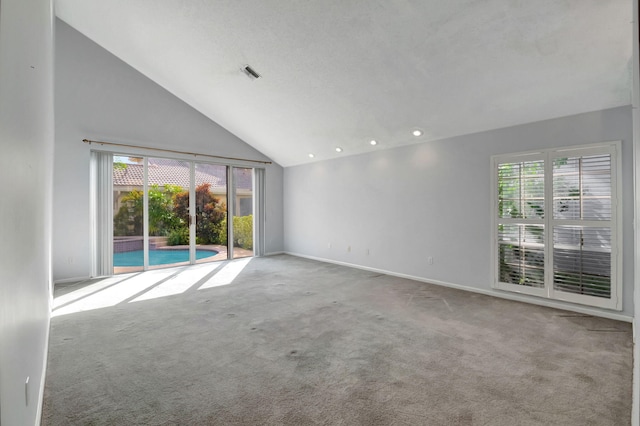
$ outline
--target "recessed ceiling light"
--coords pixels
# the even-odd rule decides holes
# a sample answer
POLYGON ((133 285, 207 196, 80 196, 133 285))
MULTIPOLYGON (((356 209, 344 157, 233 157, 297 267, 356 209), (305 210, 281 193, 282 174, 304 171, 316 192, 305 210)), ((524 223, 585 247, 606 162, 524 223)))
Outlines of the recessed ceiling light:
POLYGON ((378 144, 379 143, 375 140, 371 140, 370 143, 370 145, 374 146, 378 144))
POLYGON ((313 158, 316 156, 314 154, 310 153, 308 155, 309 158, 313 158))
POLYGON ((340 152, 339 153, 343 151, 344 150, 340 147, 337 147, 335 148, 336 152, 340 152))
POLYGON ((414 129, 412 132, 413 136, 418 137, 423 135, 423 131, 419 129, 414 129))

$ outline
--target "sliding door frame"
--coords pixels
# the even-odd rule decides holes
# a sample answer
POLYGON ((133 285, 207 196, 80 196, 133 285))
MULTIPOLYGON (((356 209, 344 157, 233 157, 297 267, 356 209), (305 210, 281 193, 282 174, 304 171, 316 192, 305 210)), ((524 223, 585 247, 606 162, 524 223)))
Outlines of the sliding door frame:
POLYGON ((236 191, 234 173, 234 166, 227 166, 227 246, 228 260, 234 259, 234 239, 233 220, 235 213, 235 201, 236 191))
POLYGON ((265 256, 265 234, 266 212, 266 203, 265 199, 266 189, 266 184, 265 180, 266 172, 264 168, 253 168, 253 182, 254 186, 253 191, 253 207, 254 219, 253 223, 254 249, 254 256, 265 256))
POLYGON ((91 184, 92 236, 92 276, 113 275, 113 156, 143 157, 143 237, 144 263, 143 270, 149 270, 149 234, 148 209, 149 205, 148 182, 148 158, 162 158, 189 162, 190 183, 189 188, 189 264, 196 264, 196 223, 195 167, 197 163, 225 166, 227 173, 227 246, 227 260, 233 260, 233 217, 236 208, 235 203, 236 184, 233 171, 234 167, 239 168, 252 169, 253 195, 253 256, 262 256, 264 252, 264 179, 266 172, 265 167, 256 167, 256 163, 239 161, 225 163, 213 161, 203 161, 198 155, 177 153, 170 157, 160 152, 156 152, 152 149, 135 149, 131 148, 102 146, 101 149, 91 149, 91 184), (99 167, 99 158, 108 156, 110 164, 106 172, 99 167), (108 186, 103 182, 108 173, 108 186), (104 190, 108 196, 101 195, 104 190), (108 233, 108 238, 102 237, 108 233))

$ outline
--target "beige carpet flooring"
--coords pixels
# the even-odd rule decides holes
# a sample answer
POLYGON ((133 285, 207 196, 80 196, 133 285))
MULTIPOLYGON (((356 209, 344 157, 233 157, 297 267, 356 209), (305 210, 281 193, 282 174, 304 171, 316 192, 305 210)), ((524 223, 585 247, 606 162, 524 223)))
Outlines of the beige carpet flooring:
POLYGON ((283 255, 208 266, 197 266, 58 287, 57 306, 52 320, 43 417, 44 425, 577 425, 628 425, 631 419, 632 341, 630 324, 495 298, 320 262, 283 255))

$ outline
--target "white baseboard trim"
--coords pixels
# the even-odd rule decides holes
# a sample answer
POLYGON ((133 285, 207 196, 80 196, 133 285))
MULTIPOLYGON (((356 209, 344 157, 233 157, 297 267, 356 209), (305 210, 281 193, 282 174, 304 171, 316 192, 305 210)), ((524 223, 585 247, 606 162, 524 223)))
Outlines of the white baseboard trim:
POLYGON ((287 254, 286 252, 282 251, 279 251, 275 252, 271 252, 265 253, 264 257, 265 256, 273 256, 278 255, 287 254))
POLYGON ((611 319, 626 322, 633 323, 633 317, 613 312, 606 312, 583 306, 572 305, 545 299, 541 299, 531 296, 505 292, 500 290, 492 289, 482 289, 459 284, 425 278, 371 267, 323 258, 292 252, 283 252, 289 255, 304 258, 369 271, 431 284, 477 293, 485 295, 547 307, 611 319))
POLYGON ((85 276, 81 277, 74 277, 70 278, 60 279, 54 281, 54 286, 58 284, 72 283, 79 282, 91 279, 93 277, 88 276, 85 276))

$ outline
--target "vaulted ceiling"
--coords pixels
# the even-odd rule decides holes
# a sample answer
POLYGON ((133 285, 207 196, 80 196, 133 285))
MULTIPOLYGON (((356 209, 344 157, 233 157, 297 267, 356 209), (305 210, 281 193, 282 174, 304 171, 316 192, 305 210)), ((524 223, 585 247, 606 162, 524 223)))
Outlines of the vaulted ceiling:
POLYGON ((632 0, 250 0, 55 0, 56 15, 112 53, 283 166, 287 166, 619 106, 631 104, 632 0), (262 76, 256 80, 240 70, 248 64, 262 76), (410 133, 417 127, 424 132, 417 138, 410 133), (375 147, 369 143, 373 138, 380 143, 375 147))

